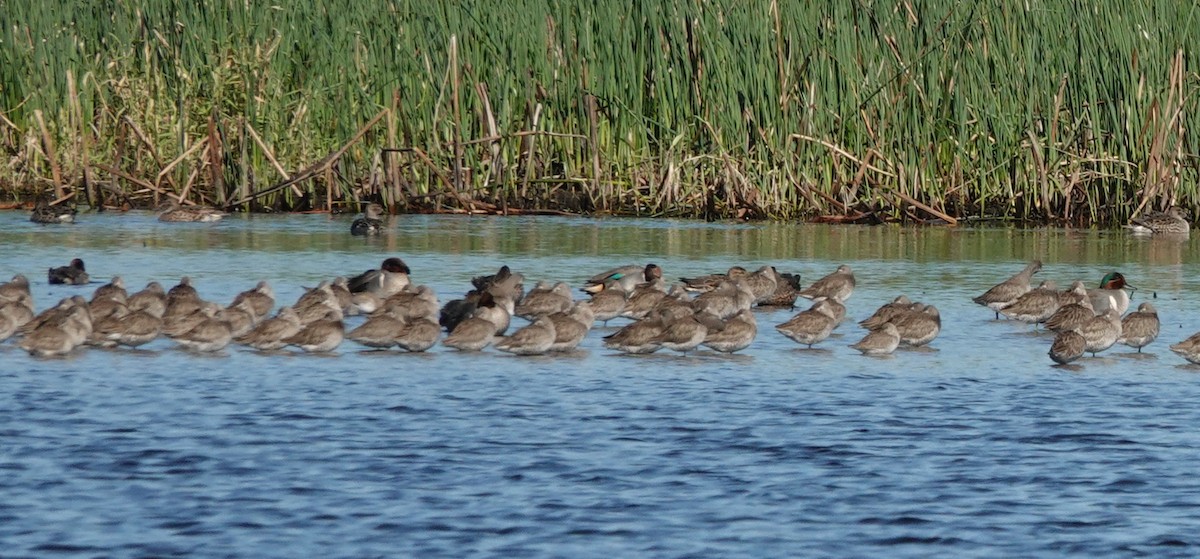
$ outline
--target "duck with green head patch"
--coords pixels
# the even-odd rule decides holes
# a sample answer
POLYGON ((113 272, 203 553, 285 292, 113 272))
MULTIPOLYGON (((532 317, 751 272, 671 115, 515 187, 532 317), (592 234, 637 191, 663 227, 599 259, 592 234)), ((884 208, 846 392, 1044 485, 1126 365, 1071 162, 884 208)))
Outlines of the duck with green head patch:
POLYGON ((1114 271, 1103 276, 1098 289, 1088 289, 1088 295, 1095 313, 1099 315, 1109 308, 1113 308, 1119 315, 1123 315, 1128 309, 1130 302, 1130 295, 1125 289, 1136 290, 1136 288, 1128 284, 1122 274, 1114 271))

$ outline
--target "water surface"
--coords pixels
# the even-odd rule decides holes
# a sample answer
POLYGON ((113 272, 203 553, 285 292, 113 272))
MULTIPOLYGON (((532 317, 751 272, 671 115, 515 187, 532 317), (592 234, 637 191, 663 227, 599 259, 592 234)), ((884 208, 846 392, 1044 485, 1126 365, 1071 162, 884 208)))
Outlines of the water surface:
POLYGON ((655 556, 1196 556, 1200 486, 1193 473, 1200 440, 1200 372, 1165 348, 1200 329, 1194 243, 1129 238, 1119 232, 823 226, 655 220, 406 216, 392 220, 388 234, 371 240, 348 236, 349 216, 235 216, 219 224, 159 224, 147 213, 83 215, 74 227, 30 224, 23 212, 0 213, 0 278, 23 272, 32 279, 39 309, 121 274, 131 287, 192 276, 202 296, 222 303, 266 278, 286 303, 323 279, 376 267, 386 256, 401 256, 445 300, 463 295, 471 278, 507 263, 530 278, 573 282, 618 264, 657 262, 669 278, 770 264, 812 280, 847 262, 860 282, 847 307, 857 320, 900 293, 941 308, 945 331, 929 348, 866 359, 847 347, 863 333, 851 322, 814 350, 803 349, 773 331, 792 311, 760 311, 757 342, 740 354, 622 356, 603 348, 596 330, 569 356, 517 358, 494 351, 466 355, 438 347, 425 354, 368 352, 348 341, 335 355, 263 354, 232 347, 215 356, 196 356, 160 339, 139 351, 83 349, 61 359, 32 359, 10 341, 0 344, 0 536, 7 556, 452 556, 655 556), (1096 283, 1106 271, 1121 270, 1160 311, 1164 334, 1140 356, 1119 347, 1069 368, 1054 367, 1046 354, 1051 338, 994 316, 969 300, 1035 258, 1047 263, 1039 278, 1096 283), (83 257, 97 283, 83 288, 45 285, 45 268, 83 257))

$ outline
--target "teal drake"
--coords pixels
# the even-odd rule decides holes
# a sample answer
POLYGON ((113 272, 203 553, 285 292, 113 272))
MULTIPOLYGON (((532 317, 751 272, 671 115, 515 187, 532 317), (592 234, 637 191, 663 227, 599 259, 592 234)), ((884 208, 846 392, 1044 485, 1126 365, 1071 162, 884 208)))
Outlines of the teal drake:
POLYGON ((1128 284, 1125 277, 1121 273, 1113 271, 1103 277, 1098 288, 1088 290, 1088 295, 1091 301, 1094 311, 1098 314, 1111 307, 1116 311, 1118 315, 1123 315, 1128 309, 1130 302, 1130 296, 1126 289, 1136 289, 1128 284))
POLYGON ((1137 349, 1138 354, 1142 352, 1142 348, 1154 341, 1158 337, 1160 330, 1160 321, 1155 307, 1150 302, 1143 302, 1138 307, 1137 311, 1128 314, 1121 320, 1121 335, 1117 342, 1137 349))
POLYGON ((1026 265, 1024 269, 1000 283, 995 285, 980 295, 972 299, 975 303, 988 307, 994 311, 996 320, 1000 318, 1000 310, 1013 303, 1020 297, 1031 290, 1031 284, 1032 276, 1041 270, 1044 264, 1039 260, 1034 260, 1026 265))
POLYGON ((85 269, 84 262, 79 258, 75 258, 67 265, 48 269, 48 280, 49 284, 80 285, 86 284, 91 280, 85 269))
MULTIPOLYGON (((378 269, 369 270, 348 279, 347 288, 350 294, 365 291, 369 291, 381 298, 386 298, 402 291, 410 284, 410 269, 404 261, 397 257, 391 257, 384 260, 378 269)), ((347 305, 338 305, 342 307, 347 305)))
POLYGON ((889 322, 885 324, 877 330, 871 331, 867 334, 858 342, 849 346, 865 355, 885 355, 890 354, 896 350, 900 343, 901 339, 900 334, 895 325, 889 322))
POLYGON ((838 267, 835 272, 821 278, 799 292, 798 296, 810 299, 814 299, 822 296, 836 299, 842 302, 848 301, 856 285, 856 279, 849 266, 843 264, 838 267))
POLYGON ((652 270, 657 270, 657 277, 662 278, 661 269, 655 264, 651 263, 644 266, 634 265, 627 265, 611 269, 588 278, 582 290, 588 293, 596 293, 604 289, 618 289, 630 293, 640 284, 651 281, 652 270))
POLYGON ((1190 225, 1185 212, 1177 207, 1171 207, 1165 212, 1150 212, 1140 217, 1132 219, 1125 227, 1132 233, 1136 235, 1157 235, 1181 237, 1187 237, 1190 233, 1190 225))
POLYGON ((370 203, 363 209, 363 215, 354 220, 351 225, 350 231, 353 236, 366 236, 380 234, 383 230, 384 224, 381 218, 385 209, 380 204, 374 203, 370 203))
POLYGON ((1058 332, 1049 350, 1048 354, 1053 361, 1061 365, 1066 365, 1080 358, 1085 352, 1087 346, 1087 342, 1083 336, 1078 332, 1074 330, 1064 330, 1058 332))

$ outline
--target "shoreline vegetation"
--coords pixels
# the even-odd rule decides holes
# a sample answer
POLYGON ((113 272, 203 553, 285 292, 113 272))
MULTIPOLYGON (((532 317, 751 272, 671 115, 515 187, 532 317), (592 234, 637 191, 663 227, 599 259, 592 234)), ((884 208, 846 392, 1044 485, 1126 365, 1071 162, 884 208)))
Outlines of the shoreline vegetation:
POLYGON ((657 2, 523 0, 452 3, 423 0, 354 0, 336 8, 308 0, 280 4, 237 0, 69 0, 63 3, 0 1, 0 198, 29 207, 37 199, 98 207, 156 207, 171 198, 238 211, 356 211, 372 200, 394 212, 555 213, 858 222, 1008 222, 1112 226, 1151 210, 1179 207, 1200 216, 1200 99, 1200 4, 1170 0, 1116 1, 849 2, 672 0, 657 2))

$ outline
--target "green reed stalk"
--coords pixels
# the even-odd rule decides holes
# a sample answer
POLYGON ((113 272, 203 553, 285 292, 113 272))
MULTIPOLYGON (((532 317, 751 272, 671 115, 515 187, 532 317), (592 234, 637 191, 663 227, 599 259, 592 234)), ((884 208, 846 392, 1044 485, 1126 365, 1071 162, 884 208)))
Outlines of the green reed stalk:
POLYGON ((795 0, 720 2, 686 0, 652 3, 483 0, 459 4, 424 0, 354 0, 336 8, 311 0, 280 4, 234 0, 70 0, 58 5, 0 0, 0 142, 13 163, 0 168, 0 190, 20 198, 46 189, 50 172, 33 114, 42 111, 69 184, 79 187, 84 166, 105 165, 143 182, 93 169, 92 177, 142 203, 160 193, 178 193, 190 182, 203 200, 237 199, 284 181, 272 158, 292 176, 344 148, 344 154, 308 179, 258 198, 254 207, 321 208, 328 197, 355 210, 360 199, 388 200, 382 189, 400 188, 406 210, 464 208, 469 198, 486 208, 557 208, 653 215, 782 218, 867 212, 886 219, 934 217, 904 200, 914 200, 949 216, 1080 223, 1123 221, 1136 212, 1177 204, 1200 212, 1200 127, 1188 125, 1200 102, 1196 66, 1198 9, 1193 3, 1153 0, 1130 5, 1109 0, 1083 5, 1065 1, 945 3, 922 0, 822 4, 795 0), (223 155, 218 193, 202 150, 188 151, 207 138, 214 114, 223 155), (385 123, 356 137, 362 125, 392 106, 385 123), (245 124, 257 131, 262 143, 249 140, 245 124), (71 96, 66 76, 74 76, 77 97, 71 96), (451 36, 458 46, 452 65, 451 36))

